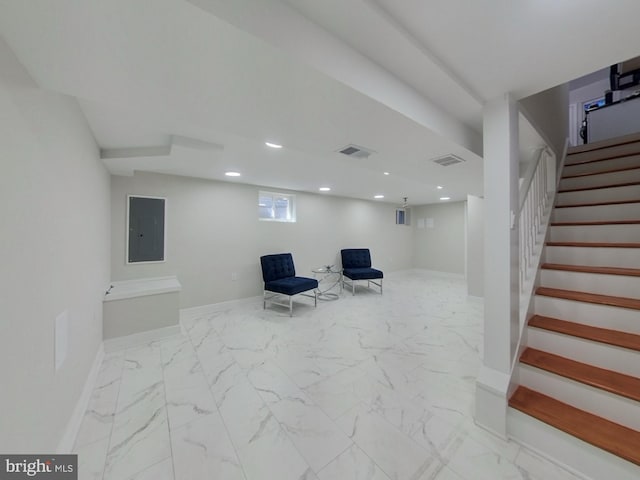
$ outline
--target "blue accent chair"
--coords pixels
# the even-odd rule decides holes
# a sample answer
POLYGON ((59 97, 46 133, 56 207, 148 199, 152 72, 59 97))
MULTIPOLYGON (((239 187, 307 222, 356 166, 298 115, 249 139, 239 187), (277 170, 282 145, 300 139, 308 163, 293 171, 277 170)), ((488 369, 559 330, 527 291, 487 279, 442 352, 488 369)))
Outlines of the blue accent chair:
POLYGON ((345 277, 351 281, 352 293, 355 296, 355 282, 358 280, 367 280, 367 287, 370 288, 370 284, 372 283, 380 288, 381 295, 383 291, 382 284, 383 272, 377 269, 371 268, 371 258, 369 249, 361 248, 356 249, 345 249, 341 250, 343 273, 343 287, 345 282, 345 277))
POLYGON ((288 307, 290 316, 292 316, 292 300, 293 296, 298 294, 312 298, 314 298, 314 306, 317 306, 317 296, 318 280, 305 277, 299 277, 295 275, 295 269, 291 253, 283 253, 262 256, 260 258, 264 283, 263 300, 263 308, 266 309, 267 300, 273 304, 288 307), (288 304, 281 303, 271 300, 281 295, 289 296, 288 304), (313 290, 313 295, 304 293, 313 290))

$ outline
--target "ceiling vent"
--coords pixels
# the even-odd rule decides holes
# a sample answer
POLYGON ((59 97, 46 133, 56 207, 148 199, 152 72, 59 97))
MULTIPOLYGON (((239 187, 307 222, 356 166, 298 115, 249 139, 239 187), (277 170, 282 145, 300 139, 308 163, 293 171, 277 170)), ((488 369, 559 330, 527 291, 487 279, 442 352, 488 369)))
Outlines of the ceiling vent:
POLYGON ((433 159, 433 162, 445 167, 464 162, 465 160, 453 154, 448 154, 443 156, 433 159))
POLYGON ((358 158, 368 158, 371 154, 375 153, 373 150, 363 147, 352 144, 350 144, 336 151, 338 152, 351 157, 358 158))

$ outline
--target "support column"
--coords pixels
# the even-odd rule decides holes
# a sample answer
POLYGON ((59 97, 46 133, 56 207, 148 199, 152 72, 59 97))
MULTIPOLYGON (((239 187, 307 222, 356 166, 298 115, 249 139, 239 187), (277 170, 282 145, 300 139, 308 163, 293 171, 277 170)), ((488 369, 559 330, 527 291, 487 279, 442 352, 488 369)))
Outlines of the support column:
POLYGON ((484 228, 484 259, 485 263, 484 282, 484 360, 476 384, 476 404, 475 417, 478 424, 499 435, 506 437, 506 419, 508 394, 512 361, 516 351, 519 334, 519 285, 518 262, 519 238, 517 222, 519 207, 518 128, 519 115, 516 102, 508 93, 487 103, 483 111, 485 223, 484 228))

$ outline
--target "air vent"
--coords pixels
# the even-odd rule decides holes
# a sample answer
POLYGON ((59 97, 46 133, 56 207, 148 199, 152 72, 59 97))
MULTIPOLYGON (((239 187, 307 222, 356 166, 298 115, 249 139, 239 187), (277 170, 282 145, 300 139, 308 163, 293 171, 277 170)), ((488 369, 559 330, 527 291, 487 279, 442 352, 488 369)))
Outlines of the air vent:
POLYGON ((449 154, 433 159, 432 161, 442 166, 450 166, 455 164, 464 162, 465 160, 453 154, 449 154))
POLYGON ((368 158, 371 154, 375 153, 373 150, 363 147, 351 144, 350 144, 336 151, 338 152, 351 157, 360 158, 368 158))

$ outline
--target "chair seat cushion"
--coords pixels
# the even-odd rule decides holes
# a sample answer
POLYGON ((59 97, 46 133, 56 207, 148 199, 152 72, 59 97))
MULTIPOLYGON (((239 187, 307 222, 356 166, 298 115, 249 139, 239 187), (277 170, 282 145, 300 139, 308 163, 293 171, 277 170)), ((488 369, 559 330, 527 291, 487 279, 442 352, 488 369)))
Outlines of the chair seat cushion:
POLYGON ((343 271, 343 275, 352 280, 367 280, 383 278, 383 272, 379 270, 372 268, 345 268, 343 271))
POLYGON ((280 293, 287 295, 293 295, 310 290, 318 287, 318 281, 315 279, 304 277, 288 277, 265 282, 265 290, 273 292, 280 293))

